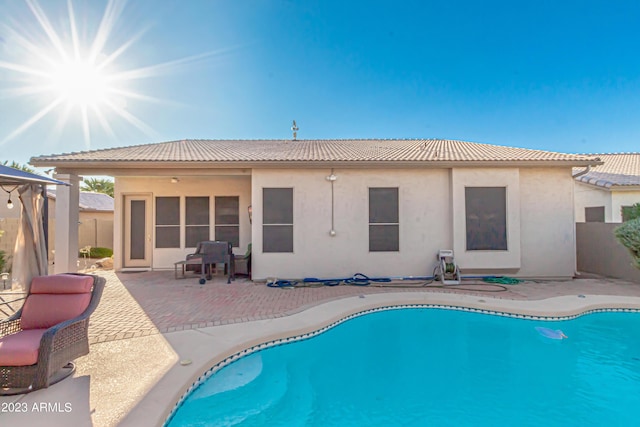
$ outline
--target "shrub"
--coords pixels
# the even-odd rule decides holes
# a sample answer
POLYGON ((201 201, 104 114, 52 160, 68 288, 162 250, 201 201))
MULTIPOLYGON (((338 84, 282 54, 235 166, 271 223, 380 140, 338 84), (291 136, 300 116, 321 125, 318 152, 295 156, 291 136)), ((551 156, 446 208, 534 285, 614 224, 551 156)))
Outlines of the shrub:
POLYGON ((6 255, 5 251, 0 250, 0 273, 4 272, 5 270, 6 261, 5 257, 6 255))
POLYGON ((640 269, 640 217, 626 222, 621 225, 614 230, 614 234, 619 242, 628 249, 632 256, 635 267, 640 269))
POLYGON ((640 203, 637 203, 631 206, 626 206, 622 207, 622 211, 623 221, 627 221, 635 219, 640 218, 640 203))
MULTIPOLYGON (((109 248, 97 247, 91 247, 88 256, 90 258, 105 258, 113 256, 113 250, 109 248)), ((80 251, 79 256, 79 257, 83 257, 86 255, 80 251)))

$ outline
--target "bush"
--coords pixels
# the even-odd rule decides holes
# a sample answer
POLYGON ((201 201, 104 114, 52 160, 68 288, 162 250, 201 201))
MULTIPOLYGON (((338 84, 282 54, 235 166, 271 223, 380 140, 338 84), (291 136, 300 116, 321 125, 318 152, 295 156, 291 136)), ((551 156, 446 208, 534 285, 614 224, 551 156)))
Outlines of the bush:
POLYGON ((635 219, 640 218, 640 203, 637 203, 631 206, 626 206, 622 207, 622 211, 623 221, 627 221, 635 219))
POLYGON ((632 256, 635 267, 640 269, 640 217, 626 222, 614 230, 614 234, 619 242, 628 249, 632 256))
POLYGON ((5 251, 0 250, 0 273, 4 272, 5 270, 6 261, 5 257, 6 255, 5 251))
MULTIPOLYGON (((95 247, 91 247, 90 250, 89 254, 87 256, 90 258, 105 258, 113 256, 113 250, 109 248, 95 247)), ((86 254, 82 252, 79 252, 79 257, 81 258, 85 256, 86 254)))

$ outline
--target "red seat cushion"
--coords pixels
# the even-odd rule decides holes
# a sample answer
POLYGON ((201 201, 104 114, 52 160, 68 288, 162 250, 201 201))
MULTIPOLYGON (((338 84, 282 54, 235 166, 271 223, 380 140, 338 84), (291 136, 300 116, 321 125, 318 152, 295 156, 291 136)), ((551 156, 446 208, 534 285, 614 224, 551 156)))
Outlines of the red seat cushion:
POLYGON ((29 294, 22 309, 21 320, 21 326, 23 330, 34 329, 45 329, 78 316, 84 312, 90 303, 93 280, 92 276, 81 276, 65 274, 35 277, 32 281, 29 294))
POLYGON ((82 276, 67 274, 60 274, 56 275, 35 277, 32 280, 29 291, 32 294, 65 294, 90 293, 93 283, 93 277, 89 276, 82 276))
POLYGON ((45 329, 78 316, 84 312, 88 306, 91 298, 91 293, 86 293, 82 294, 43 294, 29 295, 24 304, 21 319, 21 326, 23 330, 32 329, 45 329))
POLYGON ((17 333, 0 338, 0 366, 29 366, 37 363, 40 341, 46 329, 32 329, 30 330, 24 330, 17 333))

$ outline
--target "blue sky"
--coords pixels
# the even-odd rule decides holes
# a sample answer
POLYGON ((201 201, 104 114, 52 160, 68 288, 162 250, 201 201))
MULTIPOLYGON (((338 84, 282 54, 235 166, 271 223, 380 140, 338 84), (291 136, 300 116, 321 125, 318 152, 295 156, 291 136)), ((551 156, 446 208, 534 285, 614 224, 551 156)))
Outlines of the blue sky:
MULTIPOLYGON (((640 2, 632 1, 361 1, 220 1, 138 0, 126 2, 99 54, 105 59, 138 34, 129 47, 104 68, 111 75, 165 63, 136 78, 118 81, 118 88, 139 96, 121 95, 111 99, 115 109, 97 105, 112 134, 106 131, 90 108, 87 117, 90 142, 83 131, 81 108, 72 104, 65 122, 61 121, 67 100, 17 135, 15 130, 52 102, 52 93, 15 94, 16 89, 37 86, 40 78, 15 69, 15 64, 43 71, 52 66, 17 41, 21 33, 50 58, 59 58, 26 1, 4 0, 0 4, 0 159, 27 162, 31 156, 190 138, 217 139, 291 138, 291 120, 297 120, 300 139, 331 138, 446 138, 565 152, 607 152, 640 151, 640 2), (139 119, 137 127, 121 116, 139 119)), ((71 4, 81 52, 88 51, 109 1, 101 0, 74 0, 71 4)), ((31 9, 40 7, 67 51, 72 52, 72 35, 67 1, 49 0, 31 4, 31 9)))

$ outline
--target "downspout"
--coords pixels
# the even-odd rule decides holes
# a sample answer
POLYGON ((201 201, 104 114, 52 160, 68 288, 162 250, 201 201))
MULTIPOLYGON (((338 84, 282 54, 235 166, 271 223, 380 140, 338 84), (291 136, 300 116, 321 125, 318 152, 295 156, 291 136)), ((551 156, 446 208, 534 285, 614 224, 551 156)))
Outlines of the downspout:
MULTIPOLYGON (((577 258, 577 227, 575 219, 575 184, 572 187, 572 196, 573 202, 572 206, 573 218, 573 230, 574 252, 574 277, 578 277, 577 258)), ((575 179, 586 174, 590 171, 592 165, 588 164, 585 169, 572 175, 572 178, 575 179)))
POLYGON ((577 178, 586 174, 590 171, 591 167, 591 165, 587 165, 585 169, 585 170, 578 172, 577 173, 572 175, 572 178, 577 178))
POLYGON ((336 236, 335 225, 335 216, 334 211, 335 213, 334 194, 334 183, 337 178, 334 172, 334 168, 331 168, 331 174, 325 179, 330 182, 331 186, 331 228, 329 234, 332 238, 336 236))

